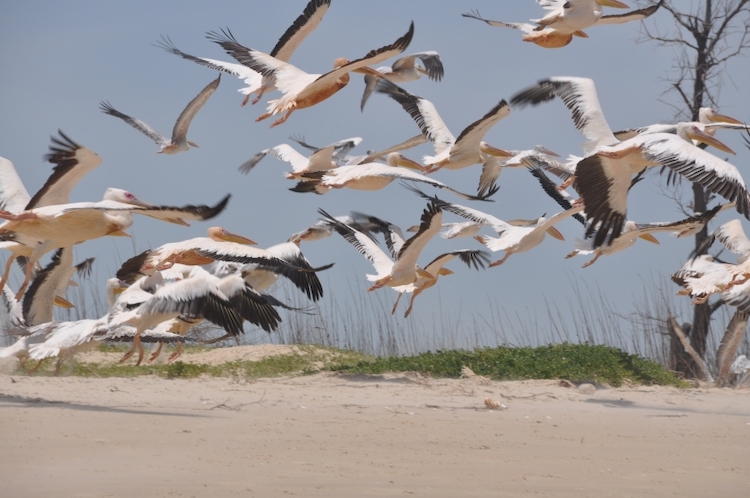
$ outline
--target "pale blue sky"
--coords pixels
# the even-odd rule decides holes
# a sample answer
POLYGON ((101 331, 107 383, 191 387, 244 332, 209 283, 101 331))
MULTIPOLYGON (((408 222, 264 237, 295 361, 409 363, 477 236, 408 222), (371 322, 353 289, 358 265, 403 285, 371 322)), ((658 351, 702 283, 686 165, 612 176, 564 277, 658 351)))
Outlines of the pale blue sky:
MULTIPOLYGON (((179 49, 194 55, 231 61, 221 48, 205 39, 205 32, 228 26, 243 45, 268 52, 307 1, 257 2, 219 0, 210 2, 149 1, 111 2, 4 2, 0 28, 0 154, 13 161, 29 192, 35 192, 48 176, 51 166, 41 160, 58 128, 102 157, 104 163, 75 187, 71 201, 98 200, 108 186, 124 188, 155 204, 214 203, 227 193, 233 194, 227 210, 218 219, 184 228, 139 217, 131 230, 134 239, 110 238, 77 246, 77 258, 97 256, 97 274, 103 282, 126 258, 149 247, 205 234, 207 227, 218 224, 257 240, 262 247, 275 244, 316 221, 319 206, 335 215, 358 209, 406 227, 416 223, 425 204, 395 184, 379 192, 336 191, 323 196, 290 192, 291 183, 282 177, 289 166, 268 157, 245 177, 236 168, 257 151, 283 142, 293 133, 320 145, 358 134, 365 139, 356 152, 387 147, 419 133, 415 124, 399 105, 381 95, 372 96, 363 114, 358 108, 363 86, 359 75, 342 91, 314 108, 298 111, 283 125, 273 129, 253 120, 264 111, 265 97, 258 105, 241 108, 240 81, 228 75, 191 125, 189 138, 201 147, 175 156, 156 155, 157 146, 132 128, 98 110, 100 100, 109 100, 116 109, 141 119, 168 135, 180 111, 217 73, 153 47, 162 35, 168 35, 179 49)), ((464 2, 400 1, 358 2, 335 0, 321 24, 292 57, 291 62, 308 72, 327 72, 335 57, 357 58, 400 37, 414 19, 416 32, 407 53, 434 49, 442 55, 446 75, 440 84, 423 78, 404 87, 433 102, 455 135, 501 100, 545 77, 560 75, 585 76, 595 79, 603 109, 613 129, 670 121, 674 112, 663 79, 672 66, 673 51, 638 42, 639 23, 588 29, 589 39, 575 39, 568 47, 549 51, 521 41, 519 33, 460 17, 473 8, 492 20, 521 21, 540 16, 543 10, 532 1, 499 2, 478 0, 464 2)), ((512 256, 503 266, 478 273, 455 261, 448 266, 456 272, 418 298, 414 314, 405 321, 398 313, 394 326, 429 328, 447 313, 456 324, 492 323, 491 309, 496 305, 527 317, 546 312, 545 300, 568 306, 571 283, 602 291, 628 311, 634 296, 643 292, 644 280, 671 273, 684 262, 693 240, 674 240, 662 234, 660 247, 640 241, 632 250, 601 259, 590 268, 580 269, 586 258, 564 259, 582 228, 571 220, 559 225, 567 241, 548 240, 532 252, 512 256)), ((526 149, 540 143, 561 155, 580 154, 582 139, 560 101, 514 112, 485 135, 488 142, 507 149, 526 149)), ((324 309, 332 296, 344 307, 352 288, 367 289, 365 276, 373 268, 340 237, 303 245, 304 252, 314 265, 337 262, 322 278, 325 288, 324 309)), ((501 218, 532 218, 559 210, 524 170, 503 172, 495 202, 475 205, 501 218)), ((657 175, 650 175, 631 196, 629 216, 639 222, 674 220, 681 216, 674 204, 663 197, 657 175)), ((738 87, 750 78, 748 59, 736 59, 720 96, 721 111, 741 119, 750 116, 746 92, 738 87)), ((466 192, 475 190, 480 169, 478 165, 461 171, 439 171, 434 177, 466 192)), ((446 250, 479 246, 472 240, 435 240, 423 252, 424 263, 446 250)), ((739 152, 731 161, 745 174, 749 155, 738 134, 719 137, 739 152)), ((390 288, 377 291, 388 309, 396 296, 390 288)), ((648 23, 672 23, 666 12, 657 12, 648 23)), ((415 160, 432 151, 429 145, 409 152, 415 160)), ((448 193, 438 192, 441 197, 459 202, 448 193)))

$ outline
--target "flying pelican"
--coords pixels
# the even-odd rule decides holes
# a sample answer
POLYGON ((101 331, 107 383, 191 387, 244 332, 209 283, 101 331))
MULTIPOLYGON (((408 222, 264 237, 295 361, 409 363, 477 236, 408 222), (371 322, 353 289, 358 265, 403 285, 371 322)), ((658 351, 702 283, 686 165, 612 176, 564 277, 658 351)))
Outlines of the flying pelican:
POLYGON ((174 126, 171 139, 165 137, 146 123, 140 120, 119 112, 106 101, 100 103, 100 109, 105 113, 121 119, 153 140, 161 149, 156 153, 173 154, 188 150, 190 146, 199 147, 194 142, 187 140, 187 132, 192 120, 220 84, 221 74, 219 77, 208 85, 187 105, 178 118, 174 126))
POLYGON ((339 58, 334 61, 334 69, 326 74, 309 74, 286 62, 269 55, 240 45, 229 32, 224 31, 220 34, 216 32, 210 32, 207 37, 222 46, 227 52, 240 62, 257 71, 264 76, 274 78, 276 87, 283 93, 282 97, 268 102, 267 112, 255 120, 260 121, 278 113, 287 112, 284 116, 270 126, 276 126, 284 123, 295 110, 310 107, 327 99, 348 84, 350 78, 349 72, 376 74, 376 71, 368 67, 401 53, 407 48, 413 36, 414 26, 412 22, 407 33, 392 44, 369 52, 365 57, 351 61, 345 58, 339 58))
POLYGON ((139 276, 152 274, 156 271, 170 268, 173 264, 203 265, 218 261, 236 262, 245 264, 252 263, 257 264, 259 268, 266 269, 280 274, 288 278, 301 290, 312 298, 323 293, 315 273, 331 266, 316 268, 302 268, 279 257, 266 250, 248 246, 256 244, 251 240, 233 233, 221 227, 211 227, 208 231, 208 237, 199 237, 179 242, 165 244, 155 249, 145 251, 125 262, 117 273, 117 277, 127 282, 134 282, 139 276))
POLYGON ((592 239, 582 240, 577 238, 574 242, 575 250, 566 255, 566 259, 580 254, 585 255, 593 254, 594 258, 584 263, 582 267, 587 267, 595 263, 599 257, 613 254, 633 246, 639 238, 658 245, 659 241, 651 234, 658 232, 670 232, 677 237, 683 237, 692 235, 701 229, 727 205, 719 205, 710 210, 675 222, 658 222, 642 224, 629 220, 625 223, 622 234, 610 244, 594 248, 592 239))
POLYGON ((40 258, 49 251, 61 247, 71 246, 84 241, 106 236, 128 236, 124 231, 133 223, 132 214, 136 213, 177 224, 188 225, 183 219, 196 220, 209 219, 219 214, 225 207, 229 199, 229 194, 215 206, 200 205, 196 206, 189 205, 181 207, 157 206, 143 202, 131 193, 121 189, 109 188, 105 193, 103 200, 98 202, 84 202, 45 206, 15 214, 0 210, 0 218, 8 220, 0 226, 0 236, 13 239, 20 234, 42 242, 35 245, 30 255, 30 262, 27 268, 26 277, 17 295, 19 300, 30 280, 32 270, 40 258))
MULTIPOLYGON (((328 220, 324 219, 318 221, 304 230, 292 234, 287 241, 296 244, 298 247, 302 241, 311 242, 323 239, 333 235, 334 227, 328 220)), ((357 230, 364 233, 369 233, 377 228, 376 224, 372 221, 373 217, 352 211, 350 215, 338 216, 334 217, 339 221, 353 227, 357 230)))
POLYGON ((542 0, 537 2, 549 11, 543 18, 530 20, 536 24, 522 23, 509 23, 485 19, 476 11, 462 16, 479 20, 493 26, 510 28, 520 30, 525 34, 522 40, 534 43, 544 48, 558 48, 568 45, 574 36, 589 38, 583 30, 589 27, 612 24, 618 24, 645 19, 658 10, 663 1, 645 8, 631 11, 623 14, 611 15, 603 15, 602 6, 618 8, 628 8, 627 5, 616 0, 542 0))
POLYGON ((384 78, 394 83, 398 84, 408 82, 419 79, 422 74, 426 75, 434 81, 441 81, 444 74, 444 70, 441 59, 438 53, 434 51, 427 51, 409 55, 398 59, 390 66, 378 67, 376 70, 381 76, 376 76, 369 74, 364 76, 366 86, 361 101, 361 110, 363 110, 366 102, 375 89, 379 78, 384 78), (424 67, 417 64, 417 58, 423 63, 424 67))
POLYGON ((377 273, 376 275, 367 275, 367 279, 374 284, 367 291, 369 292, 385 286, 394 287, 413 283, 417 280, 419 275, 429 278, 436 278, 418 267, 417 260, 424 247, 441 229, 442 213, 440 208, 430 203, 423 212, 419 231, 402 245, 394 261, 367 235, 337 220, 321 209, 317 211, 332 224, 337 232, 341 235, 372 263, 377 273))
POLYGON ((510 153, 490 146, 482 140, 487 131, 498 122, 510 114, 510 108, 505 99, 501 101, 480 119, 466 127, 456 139, 441 118, 432 102, 412 94, 385 79, 381 79, 376 88, 377 92, 386 94, 400 104, 403 108, 414 120, 424 135, 434 143, 435 156, 424 156, 424 173, 431 173, 441 168, 454 169, 464 168, 484 161, 487 155, 510 157, 510 153))
POLYGON ((137 328, 131 349, 121 358, 120 363, 127 361, 138 349, 139 353, 138 364, 142 361, 144 352, 140 340, 140 335, 146 330, 160 323, 180 316, 204 318, 220 326, 233 335, 242 334, 242 318, 231 302, 226 293, 220 290, 217 279, 198 267, 199 271, 188 278, 166 283, 159 271, 138 280, 122 293, 115 305, 109 319, 109 327, 129 325, 137 328))
MULTIPOLYGON (((243 80, 248 86, 239 90, 245 97, 241 105, 246 105, 251 95, 256 94, 251 104, 256 104, 265 92, 273 91, 276 87, 274 77, 263 77, 257 72, 242 64, 231 63, 212 59, 192 56, 177 49, 168 37, 162 37, 162 41, 156 45, 164 50, 201 65, 236 76, 243 80)), ((315 30, 330 6, 330 0, 310 0, 303 12, 284 33, 269 54, 279 60, 287 62, 304 39, 315 30)))
POLYGON ((512 105, 519 107, 548 101, 558 96, 571 111, 576 126, 588 140, 584 145, 586 156, 576 166, 577 189, 586 208, 586 215, 590 223, 585 236, 595 234, 594 247, 605 245, 619 236, 624 226, 628 196, 632 175, 648 167, 665 166, 736 204, 737 211, 746 216, 750 215, 750 196, 736 167, 693 145, 690 140, 699 140, 727 152, 733 152, 727 146, 689 123, 679 123, 677 135, 661 133, 643 135, 621 142, 615 137, 605 119, 597 98, 594 82, 588 78, 554 77, 542 81, 511 98, 512 105))
POLYGON ((698 304, 706 303, 711 294, 723 292, 733 286, 732 282, 736 273, 736 265, 716 262, 711 254, 705 254, 689 260, 677 271, 671 275, 671 279, 684 289, 678 291, 677 295, 689 295, 693 297, 692 304, 698 304))
MULTIPOLYGON (((511 157, 488 156, 483 163, 482 170, 477 191, 479 196, 485 195, 487 191, 494 187, 501 173, 504 168, 530 168, 540 165, 545 169, 553 164, 557 165, 558 161, 553 158, 561 157, 557 154, 547 149, 540 145, 536 145, 533 150, 518 150, 508 151, 511 155, 511 157)), ((555 169, 563 174, 563 170, 555 169)))
POLYGON ((358 190, 379 190, 384 188, 395 180, 412 181, 429 184, 437 188, 446 189, 462 198, 470 200, 484 200, 495 193, 497 189, 492 189, 486 196, 480 197, 462 193, 450 187, 443 183, 404 168, 421 169, 420 165, 397 152, 392 152, 386 156, 386 164, 376 163, 369 163, 340 167, 320 173, 320 179, 312 180, 309 175, 290 190, 297 192, 314 192, 323 195, 332 189, 347 188, 358 190))
POLYGON ((246 174, 266 155, 270 155, 281 161, 288 162, 292 165, 293 171, 285 174, 286 179, 298 179, 312 172, 327 171, 338 166, 333 157, 335 147, 333 144, 322 148, 313 153, 308 157, 306 157, 287 144, 279 144, 279 145, 263 150, 244 163, 239 167, 239 171, 246 174))
MULTIPOLYGON (((363 141, 363 137, 352 137, 338 141, 331 144, 334 148, 333 160, 337 165, 354 164, 351 162, 353 158, 359 156, 350 156, 349 152, 363 141)), ((288 138, 303 147, 314 152, 316 152, 322 149, 322 147, 317 147, 310 144, 305 141, 304 137, 300 137, 292 135, 288 138)))
POLYGON ((394 287, 394 290, 399 293, 398 297, 392 309, 394 315, 401 297, 405 293, 411 293, 412 295, 407 309, 404 315, 404 319, 409 316, 413 308, 414 301, 416 297, 426 290, 436 285, 439 276, 451 275, 454 272, 443 266, 457 257, 470 268, 473 267, 478 270, 485 267, 490 258, 486 252, 479 250, 473 250, 463 249, 442 254, 425 266, 424 271, 433 277, 429 279, 424 273, 420 273, 415 282, 401 286, 394 287))
MULTIPOLYGON (((729 116, 719 113, 714 109, 710 107, 700 107, 698 114, 698 121, 693 123, 706 133, 713 136, 717 130, 724 129, 747 130, 748 126, 741 121, 729 116)), ((626 140, 634 137, 640 134, 655 133, 677 133, 677 124, 654 124, 638 128, 627 129, 615 132, 614 135, 618 140, 626 140)))

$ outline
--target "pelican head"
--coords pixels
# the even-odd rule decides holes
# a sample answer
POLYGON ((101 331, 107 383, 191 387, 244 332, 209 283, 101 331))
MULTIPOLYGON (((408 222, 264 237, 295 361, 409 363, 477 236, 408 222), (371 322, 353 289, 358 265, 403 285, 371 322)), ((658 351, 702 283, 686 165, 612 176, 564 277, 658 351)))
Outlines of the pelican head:
POLYGON ((130 192, 122 189, 114 188, 108 188, 105 192, 103 199, 106 200, 116 201, 122 203, 149 208, 157 207, 155 205, 145 202, 130 192))
POLYGON ((245 245, 258 245, 255 241, 237 234, 230 232, 222 227, 212 227, 208 229, 208 237, 214 240, 219 241, 224 241, 237 243, 245 245))
POLYGON ((604 7, 621 8, 629 8, 629 6, 617 0, 595 0, 598 4, 604 7))
POLYGON ((684 139, 696 140, 697 141, 706 144, 730 154, 735 155, 734 151, 722 142, 706 133, 697 126, 690 123, 679 123, 677 129, 677 134, 684 139))
POLYGON ((514 154, 511 153, 502 149, 497 148, 491 145, 484 141, 480 141, 480 151, 486 154, 497 157, 512 157, 514 154))
POLYGON ((396 152, 391 152, 386 157, 386 164, 389 166, 399 166, 414 170, 421 171, 424 169, 422 165, 410 159, 406 158, 403 154, 396 152))
POLYGON ((699 109, 699 122, 704 124, 708 124, 711 122, 718 122, 736 124, 744 124, 743 122, 731 117, 726 115, 720 114, 712 108, 708 107, 704 107, 699 109))

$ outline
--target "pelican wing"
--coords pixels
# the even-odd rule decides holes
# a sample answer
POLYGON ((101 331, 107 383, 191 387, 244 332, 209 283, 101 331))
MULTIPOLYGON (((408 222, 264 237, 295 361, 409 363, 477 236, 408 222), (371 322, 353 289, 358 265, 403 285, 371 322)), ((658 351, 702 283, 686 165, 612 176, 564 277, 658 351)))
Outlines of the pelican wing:
POLYGON ((243 91, 250 93, 255 90, 259 89, 262 83, 262 75, 244 65, 211 59, 193 56, 185 53, 176 48, 172 42, 168 37, 162 37, 162 41, 156 44, 159 48, 208 68, 229 74, 237 77, 243 80, 249 87, 243 91))
POLYGON ((394 267, 394 274, 399 268, 408 269, 416 268, 418 258, 425 246, 433 237, 439 233, 442 227, 442 211, 440 207, 434 203, 430 202, 423 212, 419 228, 416 234, 405 241, 398 253, 394 267))
MULTIPOLYGON (((735 166, 688 142, 675 135, 667 134, 652 134, 643 136, 641 144, 643 154, 646 159, 668 167, 678 173, 683 175, 691 181, 698 183, 711 192, 720 195, 731 202, 736 202, 736 208, 739 213, 750 219, 750 195, 739 172, 735 166)), ((638 137, 630 140, 639 141, 638 137)))
MULTIPOLYGON (((545 192, 549 196, 560 206, 567 210, 571 208, 573 200, 570 195, 563 191, 558 190, 557 185, 540 169, 529 169, 530 173, 537 179, 545 192)), ((579 213, 572 215, 576 220, 585 225, 586 221, 584 217, 579 213)))
POLYGON ((72 247, 65 247, 57 250, 49 264, 37 273, 26 292, 22 301, 22 315, 27 324, 31 326, 53 321, 53 300, 59 294, 64 294, 70 278, 74 272, 72 247))
POLYGON ((345 240, 354 246, 356 250, 372 263, 378 275, 388 275, 393 268, 394 263, 382 249, 377 244, 377 243, 365 234, 331 216, 320 207, 318 211, 333 227, 345 240))
POLYGON ((424 134, 420 134, 405 141, 381 151, 371 153, 359 162, 359 164, 363 164, 373 162, 383 157, 392 152, 397 152, 415 147, 424 143, 429 139, 424 134))
POLYGON ((456 142, 455 138, 443 121, 433 103, 428 100, 414 95, 391 82, 385 79, 381 78, 377 86, 376 91, 380 93, 384 93, 388 95, 400 104, 405 111, 410 115, 422 132, 422 134, 435 144, 435 153, 438 154, 451 147, 456 142))
POLYGON ((291 280, 294 285, 305 293, 311 300, 316 301, 323 296, 323 290, 322 285, 316 273, 330 268, 334 265, 332 264, 325 265, 321 267, 313 268, 309 261, 304 256, 297 245, 290 242, 275 245, 267 248, 267 252, 292 265, 296 270, 285 268, 280 269, 278 273, 291 280), (304 270, 299 272, 298 268, 304 270))
POLYGON ((30 346, 29 351, 29 358, 36 360, 40 360, 50 357, 58 356, 62 351, 72 349, 85 344, 91 341, 97 333, 105 333, 108 327, 106 321, 102 320, 96 320, 87 319, 71 322, 59 322, 47 332, 47 337, 44 342, 30 346))
POLYGON ((306 37, 316 29, 330 6, 330 0, 310 0, 303 12, 284 33, 270 53, 271 56, 283 61, 288 61, 298 47, 306 37))
POLYGON ((728 222, 722 225, 713 233, 714 237, 720 241, 728 250, 736 254, 743 255, 750 255, 750 242, 744 232, 740 220, 736 219, 728 222))
POLYGON ((545 80, 541 80, 538 84, 520 92, 511 98, 511 104, 520 108, 545 102, 557 97, 561 99, 566 107, 571 111, 576 128, 584 134, 588 141, 583 147, 587 154, 598 147, 606 145, 615 145, 619 142, 612 132, 605 118, 599 103, 594 82, 588 78, 566 77, 554 77, 545 80))
POLYGON ((12 213, 17 213, 23 211, 31 198, 16 171, 12 162, 6 158, 0 157, 0 210, 8 211, 12 213))
POLYGON ((221 75, 213 81, 200 91, 198 95, 187 105, 178 118, 173 129, 172 136, 172 142, 177 143, 185 141, 188 129, 193 118, 219 86, 221 75))
POLYGON ((127 115, 118 111, 107 101, 100 102, 100 109, 105 113, 121 119, 150 138, 158 145, 161 147, 169 146, 170 140, 146 123, 140 120, 127 115))
POLYGON ((447 211, 474 222, 492 227, 497 233, 508 229, 510 225, 504 221, 491 215, 475 209, 445 201, 435 196, 429 196, 418 189, 408 186, 406 188, 436 205, 441 209, 447 211))
POLYGON ((482 250, 475 250, 463 249, 442 254, 437 257, 427 265, 424 268, 426 272, 432 275, 437 275, 440 269, 446 264, 457 257, 470 268, 478 269, 485 268, 490 261, 490 258, 487 252, 482 250))
POLYGON ((101 164, 101 157, 92 151, 74 142, 61 131, 59 131, 60 138, 52 137, 52 142, 49 153, 45 156, 46 160, 55 165, 52 173, 43 186, 27 203, 24 210, 51 205, 68 203, 70 192, 83 176, 101 164))
POLYGON ((264 330, 269 333, 277 328, 281 320, 280 316, 271 303, 262 295, 245 282, 239 274, 233 274, 221 278, 218 283, 218 288, 220 292, 226 296, 229 303, 238 314, 244 319, 260 327, 264 330))
POLYGON ((83 202, 57 206, 51 206, 40 208, 35 211, 43 213, 47 211, 54 212, 57 218, 73 211, 91 210, 100 211, 126 211, 164 220, 184 219, 193 220, 205 220, 213 218, 222 212, 226 206, 231 195, 230 193, 214 206, 202 205, 186 205, 181 207, 169 206, 155 206, 147 207, 123 203, 110 200, 104 200, 96 202, 83 202))
MULTIPOLYGON (((300 153, 287 144, 281 144, 265 151, 264 152, 280 160, 291 164, 294 172, 299 172, 307 170, 310 165, 312 156, 309 158, 300 153)), ((331 168, 332 147, 329 151, 329 159, 326 170, 331 168)))
POLYGON ((484 22, 491 26, 498 27, 502 27, 519 30, 525 33, 529 33, 537 27, 535 25, 527 23, 509 23, 500 21, 490 20, 484 18, 480 15, 478 11, 473 11, 470 13, 465 13, 461 15, 464 17, 474 19, 484 22))
POLYGON ((424 69, 428 77, 435 81, 440 81, 444 75, 444 68, 439 54, 435 51, 427 51, 413 54, 397 59, 391 66, 394 71, 401 69, 413 69, 415 66, 415 60, 418 59, 424 64, 424 69))
POLYGON ((631 11, 621 14, 607 15, 603 15, 594 25, 620 24, 632 21, 639 21, 644 19, 655 13, 662 4, 664 0, 660 0, 657 4, 644 8, 631 11))
POLYGON ((488 130, 498 122, 506 117, 510 114, 510 107, 505 100, 502 100, 481 118, 468 126, 460 133, 451 149, 451 155, 458 154, 470 153, 479 149, 482 139, 488 130))

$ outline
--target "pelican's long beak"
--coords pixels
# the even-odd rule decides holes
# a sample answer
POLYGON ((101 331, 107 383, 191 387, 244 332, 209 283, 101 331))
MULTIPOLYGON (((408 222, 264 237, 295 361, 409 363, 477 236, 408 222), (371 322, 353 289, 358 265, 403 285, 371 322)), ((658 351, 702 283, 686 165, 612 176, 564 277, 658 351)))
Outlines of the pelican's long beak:
POLYGON ((584 31, 580 30, 573 32, 572 35, 575 36, 583 38, 589 38, 589 37, 584 31))
POLYGON ((121 280, 118 280, 118 285, 119 286, 114 289, 114 295, 118 295, 124 292, 129 286, 127 283, 121 280))
POLYGON ((435 276, 434 276, 428 272, 418 267, 416 271, 418 275, 424 278, 433 279, 435 279, 435 276))
POLYGON ((652 234, 646 233, 647 234, 640 235, 638 236, 642 239, 655 244, 660 245, 660 243, 652 234))
POLYGON ((414 232, 414 233, 419 231, 419 225, 412 225, 405 231, 410 232, 414 232))
POLYGON ((514 154, 502 149, 492 146, 485 142, 480 142, 480 151, 495 157, 513 157, 514 154))
POLYGON ((565 241, 564 237, 561 232, 560 232, 553 226, 546 230, 546 233, 558 240, 565 241))
POLYGON ((75 306, 70 302, 64 298, 60 296, 55 296, 54 301, 53 299, 53 304, 59 307, 70 309, 75 308, 75 306))
POLYGON ((171 218, 163 220, 165 221, 183 226, 191 226, 187 222, 180 218, 171 218))
POLYGON ((200 148, 197 144, 191 141, 187 141, 187 142, 191 147, 200 148))
POLYGON ((429 75, 425 68, 418 64, 415 64, 415 70, 421 74, 428 76, 430 76, 429 75))
POLYGON ((395 158, 395 165, 422 172, 425 168, 419 163, 407 158, 401 154, 398 154, 395 158))
POLYGON ((438 271, 438 275, 443 276, 445 276, 450 275, 454 273, 453 271, 447 268, 442 268, 438 271))
POLYGON ((708 118, 713 122, 729 123, 733 124, 737 124, 741 125, 744 124, 743 122, 734 118, 730 117, 726 115, 718 114, 714 114, 708 118))
POLYGON ((595 0, 598 4, 605 7, 620 8, 629 8, 629 6, 617 0, 595 0))
POLYGON ((736 153, 724 143, 693 126, 687 133, 687 136, 691 139, 706 144, 730 154, 735 155, 736 153))
POLYGON ((257 245, 257 242, 253 241, 254 240, 248 238, 225 230, 221 235, 221 239, 226 241, 231 242, 237 243, 245 245, 257 245))
POLYGON ((365 67, 352 70, 351 72, 381 77, 384 75, 375 69, 365 66, 365 67))
POLYGON ((544 147, 540 146, 539 145, 536 149, 537 151, 553 157, 561 157, 560 155, 544 147))

